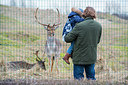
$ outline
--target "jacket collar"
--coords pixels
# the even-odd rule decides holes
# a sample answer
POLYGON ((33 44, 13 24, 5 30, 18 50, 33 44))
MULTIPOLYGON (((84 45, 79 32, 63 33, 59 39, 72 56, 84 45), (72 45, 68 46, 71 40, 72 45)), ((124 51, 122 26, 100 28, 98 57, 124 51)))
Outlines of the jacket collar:
POLYGON ((94 19, 90 17, 86 17, 85 20, 87 20, 94 19))

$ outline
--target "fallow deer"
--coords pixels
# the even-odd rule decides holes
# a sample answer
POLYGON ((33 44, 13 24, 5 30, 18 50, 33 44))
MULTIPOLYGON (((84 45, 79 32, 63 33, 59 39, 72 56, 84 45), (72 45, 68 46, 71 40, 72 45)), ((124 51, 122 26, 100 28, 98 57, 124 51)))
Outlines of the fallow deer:
POLYGON ((47 38, 45 46, 45 50, 44 51, 47 55, 47 56, 49 59, 49 64, 50 70, 52 73, 54 61, 56 61, 56 67, 58 72, 58 58, 60 55, 61 50, 62 46, 61 41, 60 43, 59 39, 56 38, 54 34, 55 34, 55 30, 58 28, 61 23, 60 22, 60 14, 58 9, 57 8, 59 20, 57 21, 60 23, 55 24, 55 23, 52 25, 48 24, 44 24, 39 21, 38 20, 37 15, 38 7, 35 12, 35 18, 37 22, 41 25, 43 25, 45 30, 47 30, 47 38))
MULTIPOLYGON (((35 66, 36 63, 32 64, 28 63, 24 61, 13 61, 5 63, 3 59, 0 63, 0 72, 3 71, 7 71, 7 69, 10 70, 16 71, 17 70, 24 69, 28 70, 35 66)), ((38 52, 40 51, 36 51, 36 53, 33 53, 37 56, 36 59, 37 63, 41 69, 42 68, 44 70, 46 70, 45 63, 45 61, 42 61, 38 56, 38 52)))

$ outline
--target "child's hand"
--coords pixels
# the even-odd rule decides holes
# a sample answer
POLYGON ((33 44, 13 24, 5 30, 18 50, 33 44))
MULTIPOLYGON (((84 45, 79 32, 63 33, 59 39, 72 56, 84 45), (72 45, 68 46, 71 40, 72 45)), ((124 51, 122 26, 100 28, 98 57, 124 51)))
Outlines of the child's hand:
POLYGON ((78 11, 78 9, 74 7, 73 8, 72 6, 71 11, 76 12, 78 11))
POLYGON ((83 13, 78 9, 74 7, 73 8, 72 6, 71 11, 75 12, 81 16, 81 18, 83 13))

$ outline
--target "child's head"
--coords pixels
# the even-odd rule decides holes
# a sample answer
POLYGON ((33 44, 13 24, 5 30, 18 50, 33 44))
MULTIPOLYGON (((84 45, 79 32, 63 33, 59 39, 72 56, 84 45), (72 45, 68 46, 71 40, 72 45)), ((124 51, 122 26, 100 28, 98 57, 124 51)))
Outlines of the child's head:
POLYGON ((77 14, 82 17, 83 11, 84 13, 83 9, 79 8, 79 9, 73 7, 71 8, 72 12, 78 13, 77 14))

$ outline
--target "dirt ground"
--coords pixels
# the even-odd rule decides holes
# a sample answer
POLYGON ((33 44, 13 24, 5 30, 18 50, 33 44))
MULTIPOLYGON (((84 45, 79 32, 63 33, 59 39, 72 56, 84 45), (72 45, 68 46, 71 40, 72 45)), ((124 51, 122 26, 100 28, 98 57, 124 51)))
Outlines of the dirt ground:
POLYGON ((106 81, 102 82, 96 81, 90 81, 84 80, 84 81, 70 80, 46 80, 40 79, 42 80, 37 79, 39 80, 35 79, 17 79, 15 80, 11 79, 8 79, 4 80, 0 80, 0 85, 128 85, 128 82, 120 82, 106 81))

